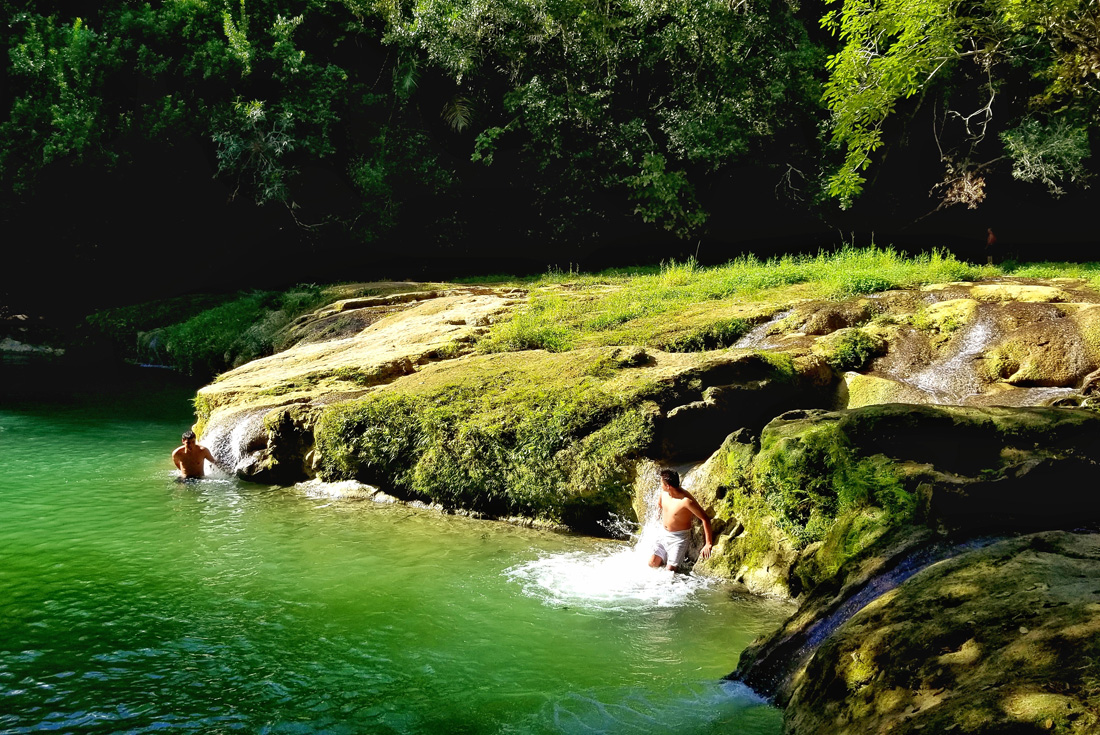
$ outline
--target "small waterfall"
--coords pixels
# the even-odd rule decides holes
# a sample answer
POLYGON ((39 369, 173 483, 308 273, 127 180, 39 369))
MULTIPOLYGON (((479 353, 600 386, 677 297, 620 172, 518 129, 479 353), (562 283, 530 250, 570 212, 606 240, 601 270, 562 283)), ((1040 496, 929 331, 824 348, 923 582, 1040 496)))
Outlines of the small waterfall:
MULTIPOLYGON (((524 594, 551 606, 618 612, 682 606, 689 603, 697 592, 710 586, 712 580, 692 575, 671 573, 662 568, 655 569, 648 566, 655 538, 660 526, 657 510, 657 495, 660 491, 659 468, 651 464, 643 470, 639 482, 646 490, 645 515, 636 534, 631 535, 632 543, 609 545, 591 552, 577 551, 544 555, 537 559, 504 570, 504 575, 521 586, 524 594)), ((693 464, 683 475, 682 484, 688 488, 693 464)))
POLYGON ((254 450, 261 439, 266 442, 263 426, 263 421, 268 409, 262 409, 243 414, 236 414, 231 422, 223 422, 208 426, 199 442, 208 448, 223 469, 232 474, 248 452, 254 450))
POLYGON ((746 334, 733 345, 736 348, 745 348, 754 349, 764 347, 769 341, 769 333, 773 327, 781 321, 785 319, 793 313, 793 309, 789 309, 776 314, 767 321, 756 326, 746 334))
POLYGON ((928 394, 933 404, 960 404, 969 396, 974 396, 981 392, 982 383, 973 364, 1001 334, 985 305, 979 305, 979 316, 956 339, 956 345, 950 354, 935 362, 919 372, 902 381, 928 394))

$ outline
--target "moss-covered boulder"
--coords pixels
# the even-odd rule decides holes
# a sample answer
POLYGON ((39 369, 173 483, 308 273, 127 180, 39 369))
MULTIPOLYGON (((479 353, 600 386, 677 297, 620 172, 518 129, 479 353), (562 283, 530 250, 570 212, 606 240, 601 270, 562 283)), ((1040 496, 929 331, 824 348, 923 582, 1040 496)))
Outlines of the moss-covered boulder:
POLYGON ((1100 494, 1093 489, 1100 466, 1100 415, 1088 410, 1049 408, 990 408, 887 405, 837 412, 803 412, 782 416, 765 428, 758 453, 739 460, 741 488, 724 494, 745 509, 749 498, 768 525, 797 556, 789 568, 789 589, 804 591, 799 612, 773 634, 753 644, 744 652, 735 676, 782 704, 791 697, 817 647, 861 608, 931 563, 969 550, 996 535, 1100 525, 1100 494))
POLYGON ((917 404, 927 402, 928 394, 911 384, 880 376, 848 371, 843 375, 843 384, 838 403, 846 408, 853 409, 871 405, 894 403, 904 403, 917 404))
POLYGON ((400 496, 498 517, 521 515, 591 530, 610 513, 628 514, 636 460, 646 457, 670 461, 706 458, 731 431, 745 427, 758 432, 773 416, 796 406, 829 405, 836 376, 820 359, 733 349, 670 353, 627 346, 587 347, 559 353, 533 349, 483 354, 473 345, 515 305, 513 294, 478 289, 341 302, 293 325, 304 340, 288 350, 230 371, 199 392, 197 403, 204 442, 239 475, 257 481, 288 484, 315 477, 336 481, 355 478, 400 496), (368 326, 353 334, 316 341, 323 330, 310 329, 340 314, 352 314, 374 308, 368 326))
POLYGON ((223 465, 233 468, 241 476, 264 482, 296 482, 310 473, 313 423, 322 405, 366 394, 373 388, 417 371, 417 366, 470 351, 470 344, 517 303, 510 292, 498 293, 481 289, 456 289, 443 292, 417 292, 336 302, 294 322, 289 329, 298 342, 278 353, 246 364, 225 373, 199 391, 195 401, 198 418, 196 428, 223 465), (358 332, 326 335, 332 315, 354 317, 358 332))
POLYGON ((758 437, 748 431, 731 435, 694 477, 693 491, 724 526, 711 559, 697 566, 697 570, 739 580, 755 592, 791 597, 811 591, 823 583, 838 584, 835 577, 847 563, 860 559, 881 543, 918 529, 965 536, 991 532, 1063 527, 1091 517, 1100 521, 1100 494, 1084 491, 1100 466, 1100 415, 1082 409, 927 406, 887 404, 840 411, 802 410, 781 415, 767 425, 758 437))
POLYGON ((1098 366, 1075 320, 1070 317, 1065 308, 1031 304, 1018 304, 1007 310, 1002 320, 1014 322, 1011 329, 1006 329, 1004 337, 983 355, 984 368, 989 378, 1016 386, 1074 387, 1080 384, 1082 378, 1098 366))
POLYGON ((869 321, 873 313, 871 300, 864 298, 847 301, 827 301, 817 300, 805 302, 797 305, 790 316, 785 319, 782 327, 784 331, 798 332, 809 335, 826 335, 841 329, 856 327, 869 321))
MULTIPOLYGON (((358 479, 405 495, 497 516, 529 515, 592 531, 611 513, 629 515, 636 460, 646 457, 666 458, 671 435, 695 435, 695 452, 707 454, 706 432, 682 419, 685 408, 696 411, 717 393, 758 393, 769 411, 729 413, 720 402, 714 409, 718 416, 695 418, 704 428, 725 420, 727 430, 747 423, 762 424, 768 412, 808 398, 816 383, 792 370, 792 362, 775 364, 767 358, 745 351, 673 354, 621 348, 585 348, 566 353, 536 351, 475 355, 433 363, 361 397, 324 406, 317 421, 315 454, 318 474, 325 479, 358 479)), ((822 386, 817 400, 827 400, 829 392, 822 386)))
POLYGON ((1079 735, 1100 731, 1100 535, 1050 532, 1001 542, 934 565, 873 601, 837 629, 817 651, 794 688, 785 717, 785 732, 795 735, 857 735, 935 733, 983 734, 1036 733, 1079 735))

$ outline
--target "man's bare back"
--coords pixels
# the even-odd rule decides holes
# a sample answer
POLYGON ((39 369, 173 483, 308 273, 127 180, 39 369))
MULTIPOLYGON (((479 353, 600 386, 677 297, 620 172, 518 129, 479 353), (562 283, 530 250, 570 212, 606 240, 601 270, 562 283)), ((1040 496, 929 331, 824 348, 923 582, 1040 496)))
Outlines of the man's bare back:
POLYGON ((188 431, 183 436, 182 440, 183 444, 174 451, 172 455, 173 462, 184 478, 194 478, 203 477, 205 473, 204 461, 209 461, 217 467, 216 461, 208 449, 196 443, 194 432, 188 431))

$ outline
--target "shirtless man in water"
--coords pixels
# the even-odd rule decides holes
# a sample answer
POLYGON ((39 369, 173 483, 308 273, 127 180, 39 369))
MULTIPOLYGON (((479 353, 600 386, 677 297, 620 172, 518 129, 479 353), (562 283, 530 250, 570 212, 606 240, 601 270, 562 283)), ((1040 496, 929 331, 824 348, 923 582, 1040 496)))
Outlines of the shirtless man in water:
POLYGON ((669 469, 661 470, 661 492, 658 498, 658 507, 660 511, 663 529, 655 545, 649 566, 655 568, 667 564, 668 570, 675 571, 682 562, 688 549, 694 517, 698 517, 702 521, 706 542, 699 554, 699 559, 708 559, 711 554, 713 541, 712 530, 707 513, 689 492, 681 488, 678 473, 669 469))
POLYGON ((173 462, 180 472, 183 479, 204 477, 204 460, 209 460, 213 466, 218 466, 216 461, 208 449, 198 444, 193 431, 187 431, 182 436, 182 446, 177 448, 172 455, 173 462))

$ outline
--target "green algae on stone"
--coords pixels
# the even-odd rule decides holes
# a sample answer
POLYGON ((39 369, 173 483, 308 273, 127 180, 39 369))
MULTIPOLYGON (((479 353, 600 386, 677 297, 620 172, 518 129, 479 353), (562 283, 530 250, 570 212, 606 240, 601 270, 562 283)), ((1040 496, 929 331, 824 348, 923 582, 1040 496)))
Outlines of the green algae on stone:
POLYGON ((872 506, 883 508, 899 523, 907 520, 915 508, 914 498, 902 485, 892 464, 884 458, 860 456, 838 421, 814 416, 807 422, 797 412, 792 419, 774 421, 766 427, 761 439, 761 448, 752 465, 753 484, 768 502, 781 526, 802 546, 825 538, 838 516, 851 509, 872 506))
POLYGON ((920 403, 928 399, 925 393, 909 384, 883 377, 852 372, 847 372, 844 376, 844 389, 840 402, 843 408, 853 409, 865 406, 892 403, 920 403))
POLYGON ((915 328, 929 334, 934 344, 938 346, 944 346, 957 331, 970 323, 973 319, 978 307, 978 301, 967 298, 959 298, 937 302, 921 308, 909 316, 908 321, 915 328))
POLYGON ((717 539, 710 559, 696 564, 695 569, 701 573, 739 581, 754 593, 785 597, 791 595, 786 572, 797 556, 797 550, 788 535, 776 524, 774 514, 764 497, 752 489, 751 467, 757 448, 749 435, 741 431, 730 436, 694 475, 693 493, 699 502, 712 513, 717 539))
POLYGON ((921 528, 961 529, 969 533, 1000 529, 1049 527, 1073 518, 1096 517, 1099 503, 1074 489, 1100 460, 1100 419, 1092 412, 1072 409, 935 407, 893 404, 838 411, 792 411, 767 424, 757 444, 743 432, 731 436, 699 472, 695 491, 737 535, 720 535, 713 560, 701 565, 699 570, 741 578, 752 587, 782 594, 811 591, 884 542, 921 528), (1035 504, 1030 498, 1042 486, 1050 504, 1035 504), (758 576, 763 568, 770 568, 768 579, 758 576))
POLYGON ((1002 542, 932 566, 869 605, 842 626, 817 650, 787 707, 786 731, 798 735, 875 735, 879 733, 911 734, 921 732, 976 734, 1043 732, 1080 735, 1097 731, 1100 720, 1100 535, 1051 532, 1002 542))
POLYGON ((599 379, 587 376, 564 381, 542 381, 533 375, 503 371, 478 375, 468 373, 465 380, 411 393, 384 391, 322 410, 316 437, 323 479, 355 479, 392 488, 451 507, 460 507, 500 515, 531 515, 569 524, 578 520, 578 504, 587 504, 591 516, 627 511, 633 461, 653 440, 652 421, 641 404, 607 389, 599 379))
POLYGON ((872 330, 851 327, 840 329, 816 340, 814 344, 814 352, 824 357, 833 368, 840 372, 863 369, 876 357, 885 353, 887 348, 887 341, 882 335, 872 330))

